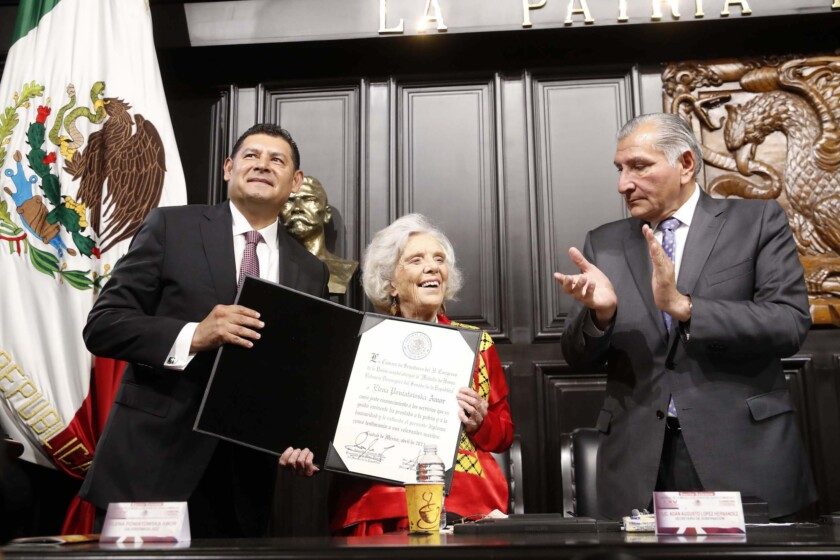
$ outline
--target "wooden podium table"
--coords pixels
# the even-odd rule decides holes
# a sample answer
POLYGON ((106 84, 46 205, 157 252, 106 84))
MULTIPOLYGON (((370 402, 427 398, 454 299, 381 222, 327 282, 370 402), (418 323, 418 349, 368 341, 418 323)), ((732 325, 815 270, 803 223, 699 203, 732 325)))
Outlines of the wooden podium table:
POLYGON ((766 527, 750 527, 746 537, 658 537, 652 534, 614 532, 610 533, 571 533, 496 535, 449 535, 413 536, 398 534, 360 538, 301 538, 234 540, 199 540, 183 545, 104 545, 94 544, 72 545, 8 545, 1 550, 4 560, 139 559, 198 559, 207 560, 240 558, 271 559, 456 559, 460 560, 517 559, 629 559, 694 559, 708 557, 718 560, 733 558, 840 558, 840 527, 809 525, 766 527))

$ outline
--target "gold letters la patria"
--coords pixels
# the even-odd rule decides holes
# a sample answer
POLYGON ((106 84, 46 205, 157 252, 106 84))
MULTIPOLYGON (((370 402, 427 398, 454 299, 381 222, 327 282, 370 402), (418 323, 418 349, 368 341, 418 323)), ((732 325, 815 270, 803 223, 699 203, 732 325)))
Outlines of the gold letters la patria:
MULTIPOLYGON (((631 11, 635 12, 635 19, 638 23, 645 18, 655 22, 663 20, 663 4, 667 4, 670 14, 671 20, 679 20, 681 16, 677 0, 605 0, 614 3, 616 10, 616 23, 629 23, 631 11)), ((586 0, 504 0, 521 3, 522 9, 521 27, 532 28, 531 11, 542 9, 555 2, 564 7, 566 16, 562 23, 567 26, 578 22, 591 25, 596 22, 591 12, 586 0), (572 17, 576 15, 584 16, 578 19, 572 17)), ((403 3, 417 2, 418 26, 413 30, 418 33, 427 33, 431 31, 445 32, 448 28, 444 21, 447 4, 446 0, 403 0, 403 3)), ((694 0, 694 18, 698 19, 705 18, 704 1, 706 9, 711 4, 714 9, 720 8, 719 16, 723 18, 735 15, 748 16, 753 13, 747 0, 694 0)), ((389 0, 379 0, 379 21, 378 34, 405 34, 405 21, 403 17, 389 25, 389 0)), ((840 0, 822 0, 831 4, 831 9, 840 9, 840 0)))

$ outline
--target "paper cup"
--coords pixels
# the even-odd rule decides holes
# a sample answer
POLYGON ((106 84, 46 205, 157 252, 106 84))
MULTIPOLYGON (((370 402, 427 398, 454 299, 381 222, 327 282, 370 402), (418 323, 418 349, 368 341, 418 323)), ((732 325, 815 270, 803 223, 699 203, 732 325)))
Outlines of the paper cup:
POLYGON ((440 529, 440 515, 442 510, 443 492, 444 487, 443 483, 406 483, 405 487, 409 525, 409 532, 414 533, 438 533, 440 529))

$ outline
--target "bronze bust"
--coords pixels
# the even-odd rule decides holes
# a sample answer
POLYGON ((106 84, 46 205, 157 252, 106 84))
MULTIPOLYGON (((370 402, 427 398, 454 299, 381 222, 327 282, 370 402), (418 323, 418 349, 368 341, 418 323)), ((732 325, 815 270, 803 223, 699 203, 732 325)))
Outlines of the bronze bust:
POLYGON ((327 265, 330 272, 329 289, 330 294, 346 294, 349 281, 359 265, 357 261, 344 259, 330 252, 326 247, 325 226, 332 220, 332 209, 328 203, 326 192, 320 182, 314 177, 306 176, 298 192, 291 195, 281 211, 280 218, 289 233, 301 242, 309 252, 315 255, 327 265))

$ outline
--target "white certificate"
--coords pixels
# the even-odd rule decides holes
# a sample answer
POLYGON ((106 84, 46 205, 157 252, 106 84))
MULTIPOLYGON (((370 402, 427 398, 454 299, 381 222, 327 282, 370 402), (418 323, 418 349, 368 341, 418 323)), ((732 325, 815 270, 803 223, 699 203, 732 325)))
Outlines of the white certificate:
POLYGON ((469 333, 476 344, 470 345, 462 331, 437 325, 387 318, 362 333, 347 388, 330 454, 339 456, 345 472, 400 483, 415 481, 416 460, 425 445, 434 444, 448 471, 453 467, 461 426, 456 395, 459 388, 470 386, 480 332, 469 333))

